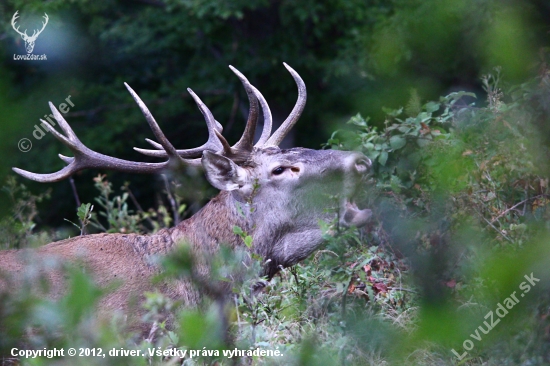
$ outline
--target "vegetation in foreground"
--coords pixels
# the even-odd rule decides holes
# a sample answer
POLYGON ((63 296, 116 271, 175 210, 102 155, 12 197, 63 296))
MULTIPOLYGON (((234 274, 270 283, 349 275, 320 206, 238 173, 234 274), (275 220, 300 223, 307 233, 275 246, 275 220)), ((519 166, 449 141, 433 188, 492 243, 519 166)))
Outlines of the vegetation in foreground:
MULTIPOLYGON (((543 68, 537 78, 516 86, 502 86, 499 69, 482 79, 488 99, 485 107, 478 107, 469 93, 454 93, 424 104, 414 89, 405 108, 385 111, 387 116, 380 130, 359 114, 350 120, 350 130, 335 132, 326 145, 336 149, 360 149, 375 162, 373 175, 365 184, 360 206, 370 206, 376 214, 372 224, 363 230, 338 228, 336 223, 320 223, 327 232, 327 245, 305 262, 282 271, 259 296, 252 296, 251 289, 258 280, 259 258, 246 258, 248 252, 223 250, 210 262, 213 281, 231 281, 235 295, 229 303, 207 297, 198 309, 183 309, 157 293, 146 294, 144 321, 151 325, 146 336, 124 329, 124 314, 118 314, 109 322, 98 322, 90 313, 104 290, 98 289, 82 271, 68 266, 69 287, 66 296, 57 302, 38 297, 23 286, 20 291, 0 294, 0 348, 4 364, 173 364, 422 365, 541 365, 550 363, 548 286, 550 275, 546 262, 550 252, 549 243, 548 137, 541 132, 549 119, 544 97, 550 93, 550 73, 543 68), (125 349, 140 349, 146 357, 77 357, 18 359, 9 356, 13 347, 32 349, 54 348, 125 349), (244 356, 228 358, 222 350, 265 349, 285 355, 280 357, 244 356), (181 359, 173 355, 149 355, 149 349, 198 350, 194 358, 181 359), (173 327, 166 326, 167 315, 174 315, 173 327), (243 267, 243 259, 250 259, 254 265, 243 267), (506 302, 515 292, 518 302, 506 302), (224 332, 223 324, 229 324, 229 333, 224 332), (521 284, 530 284, 528 293, 521 284), (505 314, 498 306, 508 306, 505 314)), ((178 220, 187 208, 176 190, 167 185, 172 205, 159 204, 155 210, 143 211, 133 200, 128 184, 118 193, 102 175, 95 180, 100 193, 96 202, 82 204, 76 218, 70 218, 80 231, 153 232, 178 220)), ((0 223, 0 231, 11 247, 20 248, 41 245, 62 234, 37 232, 34 226, 37 217, 36 202, 48 197, 30 195, 20 183, 10 178, 4 190, 14 201, 14 215, 0 223)), ((193 259, 184 247, 163 263, 167 277, 190 276, 193 259)), ((240 228, 234 228, 247 247, 255 245, 240 228)), ((25 275, 28 281, 36 280, 37 271, 32 267, 25 275)))

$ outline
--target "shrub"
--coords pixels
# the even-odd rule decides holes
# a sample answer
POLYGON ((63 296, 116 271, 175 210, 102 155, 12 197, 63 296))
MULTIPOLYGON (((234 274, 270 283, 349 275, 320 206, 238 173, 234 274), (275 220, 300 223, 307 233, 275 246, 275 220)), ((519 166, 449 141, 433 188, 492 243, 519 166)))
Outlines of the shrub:
MULTIPOLYGON (((384 123, 375 125, 358 114, 348 122, 355 130, 334 132, 326 147, 338 149, 360 149, 374 161, 373 173, 358 200, 375 211, 373 222, 364 229, 338 227, 338 222, 320 223, 326 234, 326 246, 301 264, 282 270, 261 293, 257 290, 265 285, 258 276, 261 260, 246 251, 223 248, 218 255, 207 260, 213 282, 193 275, 194 256, 185 245, 164 261, 165 276, 189 279, 210 293, 198 309, 183 309, 159 293, 146 294, 144 321, 150 324, 150 333, 144 336, 123 329, 123 315, 109 323, 99 323, 89 314, 102 292, 78 270, 67 268, 70 286, 65 297, 57 301, 41 299, 26 290, 0 295, 0 348, 3 354, 24 343, 29 348, 58 347, 121 348, 142 350, 175 348, 200 350, 198 357, 185 360, 184 364, 312 364, 365 365, 394 364, 453 365, 542 364, 550 358, 546 333, 549 299, 545 291, 550 275, 545 265, 549 224, 548 148, 539 128, 548 119, 540 97, 548 92, 549 78, 547 72, 524 85, 502 88, 499 71, 483 79, 488 98, 486 107, 463 101, 475 95, 461 91, 424 104, 414 90, 406 108, 388 111, 384 123), (478 332, 489 312, 512 293, 530 272, 539 280, 511 312, 488 334, 478 332), (237 349, 259 348, 281 352, 282 357, 243 356, 230 360, 222 352, 237 349), (221 295, 222 287, 229 285, 235 296, 228 298, 221 295)), ((169 209, 132 213, 127 203, 131 193, 126 185, 124 194, 111 198, 112 188, 103 176, 96 179, 101 195, 97 202, 107 226, 91 219, 101 231, 151 231, 169 225, 183 210, 178 196, 169 209)), ((127 364, 160 364, 181 363, 176 356, 154 356, 124 359, 127 364)), ((116 357, 82 358, 79 362, 116 363, 116 357)), ((31 223, 35 215, 33 200, 25 195, 30 212, 21 222, 31 223)), ((247 233, 235 227, 247 248, 255 244, 247 233)), ((23 236, 32 235, 32 225, 21 232, 23 236)), ((72 362, 77 359, 62 358, 55 362, 72 362)))

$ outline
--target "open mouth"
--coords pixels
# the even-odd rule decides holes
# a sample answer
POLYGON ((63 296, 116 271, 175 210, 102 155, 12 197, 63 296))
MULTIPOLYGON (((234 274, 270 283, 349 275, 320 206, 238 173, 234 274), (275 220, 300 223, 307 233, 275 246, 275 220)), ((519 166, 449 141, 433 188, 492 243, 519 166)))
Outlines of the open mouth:
POLYGON ((340 224, 348 227, 350 226, 361 227, 367 224, 370 220, 372 216, 372 211, 369 209, 365 209, 361 210, 354 202, 347 200, 343 204, 341 217, 340 224))

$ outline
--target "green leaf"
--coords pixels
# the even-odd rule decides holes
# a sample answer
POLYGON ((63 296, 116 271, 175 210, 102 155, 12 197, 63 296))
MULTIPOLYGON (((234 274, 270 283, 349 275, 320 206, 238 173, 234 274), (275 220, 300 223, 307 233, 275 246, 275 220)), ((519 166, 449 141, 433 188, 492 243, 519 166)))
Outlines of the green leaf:
POLYGON ((438 111, 440 107, 440 103, 439 103, 431 101, 424 105, 426 112, 431 113, 438 111))
POLYGON ((378 158, 379 163, 383 166, 385 166, 386 163, 388 158, 388 152, 384 151, 383 150, 380 154, 380 156, 378 158))
POLYGON ((396 175, 392 175, 390 179, 390 185, 393 192, 400 193, 401 191, 401 187, 402 183, 400 179, 396 175))
POLYGON ((370 142, 366 142, 368 143, 363 144, 364 148, 367 150, 374 150, 374 144, 370 142))
POLYGON ((373 161, 377 159, 380 154, 380 152, 379 151, 369 150, 370 151, 366 151, 365 153, 369 159, 371 159, 373 161))
POLYGON ((238 226, 233 226, 233 230, 234 234, 236 234, 240 236, 243 236, 244 234, 243 230, 238 226))
POLYGON ((352 124, 361 127, 367 127, 367 123, 369 119, 370 118, 365 119, 358 113, 357 115, 351 118, 348 122, 348 124, 352 124))
POLYGON ((250 248, 252 247, 252 240, 253 240, 251 236, 247 235, 244 239, 244 242, 247 247, 250 248))
POLYGON ((82 205, 78 208, 77 213, 78 218, 83 222, 89 219, 91 215, 91 211, 93 210, 93 205, 92 205, 89 203, 85 204, 80 204, 82 205))
POLYGON ((400 115, 403 111, 403 108, 397 109, 395 110, 390 108, 384 107, 382 107, 383 112, 387 114, 388 116, 392 117, 396 117, 400 115))
POLYGON ((406 142, 406 140, 403 136, 395 135, 390 138, 390 145, 392 149, 397 150, 405 146, 406 142))

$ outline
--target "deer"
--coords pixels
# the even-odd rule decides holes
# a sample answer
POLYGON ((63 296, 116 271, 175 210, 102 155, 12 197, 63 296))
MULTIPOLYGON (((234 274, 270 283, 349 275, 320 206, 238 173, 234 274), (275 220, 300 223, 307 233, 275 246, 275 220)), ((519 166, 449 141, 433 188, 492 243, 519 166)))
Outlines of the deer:
POLYGON ((42 24, 42 28, 39 30, 34 30, 32 35, 30 36, 27 35, 27 29, 23 32, 19 31, 19 26, 16 27, 16 21, 19 16, 17 10, 12 18, 11 23, 13 29, 21 36, 25 43, 26 52, 29 54, 32 53, 34 48, 36 39, 42 32, 45 28, 48 23, 49 18, 46 12, 43 18, 46 20, 42 24))
MULTIPOLYGON (((30 251, 37 257, 54 257, 66 262, 80 262, 98 286, 106 286, 117 280, 120 286, 102 298, 99 305, 101 310, 127 310, 132 300, 142 298, 144 292, 155 289, 150 279, 160 270, 150 258, 169 255, 185 242, 193 252, 207 258, 217 253, 222 245, 248 250, 263 259, 260 276, 269 281, 282 269, 298 263, 320 248, 324 241, 319 221, 337 220, 339 225, 360 227, 366 225, 372 215, 371 209, 359 209, 353 199, 368 175, 372 163, 362 152, 331 150, 316 150, 297 147, 282 150, 279 145, 298 120, 304 109, 307 97, 305 83, 295 70, 283 63, 298 87, 298 100, 289 115, 275 132, 271 133, 273 123, 270 109, 263 95, 234 66, 229 66, 240 80, 247 94, 249 106, 248 116, 243 135, 232 147, 222 135, 222 126, 214 117, 209 109, 192 90, 188 90, 205 119, 208 130, 208 139, 202 146, 188 149, 176 149, 166 137, 146 105, 129 85, 124 84, 139 107, 157 141, 146 139, 153 149, 133 148, 144 155, 166 159, 156 163, 129 161, 101 154, 86 147, 79 139, 61 114, 50 101, 49 105, 55 119, 64 134, 59 133, 53 126, 42 120, 42 124, 61 142, 71 150, 74 156, 70 157, 59 154, 66 166, 55 173, 37 174, 17 168, 12 169, 19 175, 38 182, 58 182, 83 169, 100 169, 136 173, 159 173, 179 167, 202 167, 209 184, 222 191, 194 215, 175 226, 148 235, 128 234, 90 234, 54 242, 30 251), (242 237, 233 232, 236 225, 253 238, 251 247, 245 249, 242 237), (258 140, 254 143, 255 130, 260 116, 260 106, 263 114, 263 128, 258 140), (336 209, 330 210, 333 201, 327 198, 328 193, 336 197, 336 209)), ((201 300, 201 293, 185 280, 162 285, 162 293, 188 306, 196 305, 201 300)), ((16 277, 25 269, 24 250, 0 250, 0 271, 16 277)), ((47 273, 53 296, 61 296, 64 290, 63 273, 53 271, 47 273)))

